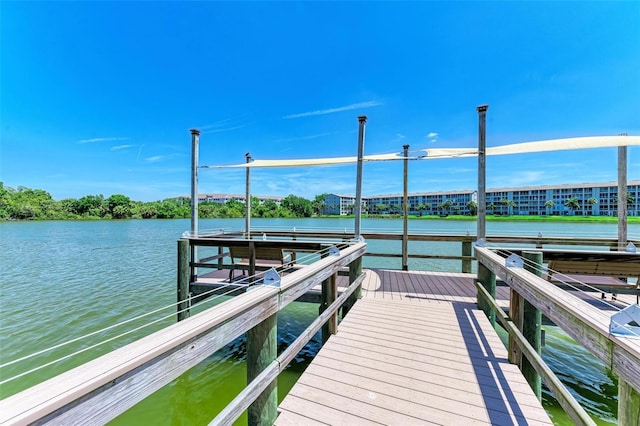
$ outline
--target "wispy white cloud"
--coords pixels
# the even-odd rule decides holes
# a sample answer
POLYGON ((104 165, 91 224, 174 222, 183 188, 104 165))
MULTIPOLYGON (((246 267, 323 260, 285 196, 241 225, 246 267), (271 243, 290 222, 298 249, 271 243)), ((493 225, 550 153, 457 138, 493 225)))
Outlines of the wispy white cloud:
POLYGON ((429 132, 426 136, 426 137, 429 141, 429 142, 433 143, 438 141, 439 134, 435 132, 429 132))
POLYGON ((232 121, 236 119, 232 118, 228 118, 226 119, 220 120, 213 123, 204 125, 197 127, 198 129, 203 130, 220 127, 223 126, 227 125, 232 121))
POLYGON ((144 146, 144 144, 142 144, 139 149, 137 154, 136 161, 137 162, 139 162, 142 150, 144 146))
POLYGON ((245 127, 249 123, 243 123, 242 116, 237 117, 233 117, 224 119, 208 124, 196 127, 198 129, 202 131, 202 134, 206 134, 223 132, 230 131, 238 129, 245 127))
POLYGON ((305 140, 310 140, 319 138, 325 136, 331 135, 333 133, 329 132, 324 132, 326 133, 322 133, 290 138, 278 139, 273 142, 277 142, 275 143, 289 142, 305 140))
POLYGON ((111 151, 113 151, 125 149, 130 148, 136 146, 134 145, 117 145, 119 146, 115 146, 111 147, 111 151))
POLYGON ((207 134, 216 133, 234 130, 242 128, 246 126, 245 124, 241 125, 235 126, 230 127, 222 128, 215 129, 203 132, 200 134, 207 134))
POLYGON ((366 108, 383 105, 383 103, 378 101, 369 101, 365 102, 356 103, 344 106, 326 109, 300 113, 292 114, 284 116, 283 119, 289 119, 306 117, 310 116, 323 115, 346 111, 363 108, 366 108))
POLYGON ((122 141, 130 139, 127 137, 102 137, 100 138, 94 138, 79 140, 78 143, 83 144, 88 143, 105 142, 122 141))
POLYGON ((400 133, 397 133, 394 138, 391 142, 393 143, 397 143, 401 141, 406 138, 406 136, 400 133))
POLYGON ((154 163, 157 162, 163 161, 181 155, 179 154, 167 154, 165 155, 158 155, 145 158, 145 161, 154 163))

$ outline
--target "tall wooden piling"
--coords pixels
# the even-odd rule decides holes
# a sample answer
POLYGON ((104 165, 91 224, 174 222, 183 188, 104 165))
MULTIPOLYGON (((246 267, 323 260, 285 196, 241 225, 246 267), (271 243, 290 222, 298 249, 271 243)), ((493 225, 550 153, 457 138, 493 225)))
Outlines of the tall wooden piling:
POLYGON ((190 129, 192 145, 191 178, 191 230, 193 237, 198 231, 198 167, 199 139, 200 131, 197 129, 190 129))
MULTIPOLYGON (((198 206, 199 202, 198 187, 199 137, 200 133, 199 129, 190 129, 192 145, 191 172, 191 236, 197 236, 198 230, 198 206)), ((191 251, 190 256, 191 263, 193 264, 197 262, 197 248, 194 246, 191 251)), ((196 281, 197 277, 197 268, 192 267, 190 271, 190 277, 191 281, 196 281)))
POLYGON ((640 393, 636 390, 628 383, 624 379, 620 378, 618 380, 619 393, 618 404, 618 424, 621 426, 635 426, 640 425, 640 393))
POLYGON ((409 145, 403 145, 404 166, 403 169, 403 226, 402 249, 402 270, 407 271, 408 269, 408 199, 408 155, 409 145))
MULTIPOLYGON (((277 358, 277 314, 273 314, 251 329, 247 333, 247 383, 251 382, 271 363, 277 358)), ((277 416, 278 399, 277 398, 277 380, 274 380, 248 408, 248 424, 251 426, 270 426, 274 423, 277 416)))
POLYGON ((486 153, 486 113, 488 109, 489 105, 479 105, 477 109, 479 121, 478 146, 478 182, 477 231, 477 237, 478 239, 486 237, 486 153))
POLYGON ((357 163, 356 190, 356 197, 354 210, 355 220, 354 229, 355 237, 358 238, 361 233, 362 194, 362 186, 363 166, 365 131, 365 126, 367 117, 363 115, 364 116, 358 116, 359 125, 358 140, 357 163))
POLYGON ((627 146, 618 146, 618 200, 617 204, 618 230, 618 250, 623 252, 626 248, 627 242, 628 221, 627 200, 627 146))
POLYGON ((177 260, 177 320, 180 321, 189 317, 190 316, 189 305, 189 287, 191 275, 190 264, 190 247, 189 240, 185 239, 178 239, 177 260))
MULTIPOLYGON (((478 267, 477 278, 478 282, 484 287, 491 296, 491 297, 495 299, 496 293, 496 276, 485 266, 479 263, 478 267)), ((478 308, 484 311, 489 319, 492 326, 495 327, 496 323, 495 313, 487 302, 483 298, 479 293, 477 297, 478 308)))
MULTIPOLYGON (((524 336, 536 351, 541 355, 541 334, 542 316, 541 311, 522 297, 522 326, 521 330, 524 336)), ((539 400, 541 400, 541 378, 532 365, 527 359, 523 357, 520 366, 522 372, 539 400)), ((542 270, 543 254, 539 251, 524 251, 522 255, 524 259, 524 269, 538 276, 542 277, 542 270)))
MULTIPOLYGON (((249 239, 251 238, 251 233, 250 229, 251 227, 250 223, 251 219, 251 202, 250 179, 250 167, 247 165, 246 169, 246 173, 245 202, 245 230, 246 238, 249 239)), ((252 160, 250 153, 245 153, 246 160, 246 164, 250 163, 252 160)))

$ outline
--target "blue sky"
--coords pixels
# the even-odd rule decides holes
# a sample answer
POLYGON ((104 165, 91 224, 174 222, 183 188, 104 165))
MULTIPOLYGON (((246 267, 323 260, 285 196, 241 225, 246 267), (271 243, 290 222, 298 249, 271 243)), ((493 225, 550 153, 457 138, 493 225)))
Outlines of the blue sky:
MULTIPOLYGON (((246 152, 259 159, 331 157, 357 154, 357 115, 368 115, 365 154, 400 152, 404 143, 415 149, 477 146, 477 104, 490 104, 487 119, 488 146, 565 137, 640 134, 640 2, 28 2, 0 2, 1 34, 0 180, 6 185, 46 189, 57 199, 95 194, 123 193, 133 199, 148 201, 190 193, 190 128, 201 128, 200 164, 241 164, 246 152)), ((491 187, 610 181, 616 179, 616 149, 599 149, 488 158, 487 185, 491 187)), ((252 170, 252 193, 262 195, 298 195, 310 198, 324 192, 355 193, 355 166, 252 170)), ((476 188, 476 158, 411 162, 409 190, 413 192, 476 188)), ((402 162, 365 163, 363 189, 366 196, 402 192, 402 162)), ((244 170, 200 170, 200 192, 244 193, 244 170)), ((640 147, 629 148, 629 179, 640 179, 640 147)))

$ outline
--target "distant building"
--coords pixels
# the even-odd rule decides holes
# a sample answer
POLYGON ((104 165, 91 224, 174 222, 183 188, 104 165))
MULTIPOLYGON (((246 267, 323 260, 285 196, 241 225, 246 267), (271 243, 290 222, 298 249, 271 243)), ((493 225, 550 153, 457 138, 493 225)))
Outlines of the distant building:
MULTIPOLYGON (((235 194, 199 194, 198 199, 199 203, 206 202, 212 202, 216 203, 223 204, 229 201, 234 200, 244 204, 245 202, 245 195, 235 194)), ((283 197, 263 196, 251 195, 258 199, 261 204, 269 200, 274 201, 277 205, 282 201, 283 197)), ((179 199, 183 199, 188 200, 192 199, 190 195, 176 197, 179 199)))
MULTIPOLYGON (((486 196, 487 213, 503 215, 567 215, 590 216, 617 216, 617 198, 618 188, 616 182, 569 184, 527 187, 488 189, 486 196), (578 208, 564 205, 571 198, 576 199, 578 208)), ((471 215, 477 206, 477 191, 464 190, 462 191, 451 191, 416 193, 408 195, 409 214, 438 214, 471 215)), ((363 211, 373 214, 403 213, 403 194, 392 194, 362 198, 363 211)), ((349 195, 330 194, 325 197, 325 214, 352 214, 356 196, 349 195)), ((627 208, 629 216, 640 216, 640 181, 630 181, 627 186, 628 198, 627 208)))
POLYGON ((345 215, 352 214, 354 210, 356 200, 354 196, 350 195, 332 194, 328 194, 324 199, 324 210, 325 214, 330 215, 345 215))

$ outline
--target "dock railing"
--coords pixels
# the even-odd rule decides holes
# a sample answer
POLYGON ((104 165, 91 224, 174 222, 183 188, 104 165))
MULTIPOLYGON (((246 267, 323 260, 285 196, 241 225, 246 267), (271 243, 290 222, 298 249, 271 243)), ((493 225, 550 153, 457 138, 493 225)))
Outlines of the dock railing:
MULTIPOLYGON (((325 339, 337 329, 337 310, 357 296, 364 277, 361 260, 366 250, 366 242, 355 242, 340 250, 332 249, 318 261, 280 277, 275 271, 252 285, 250 290, 150 335, 12 396, 0 401, 0 424, 54 423, 59 424, 104 424, 138 403, 241 335, 247 332, 247 354, 248 386, 214 419, 213 424, 230 424, 248 408, 249 424, 272 424, 277 414, 277 376, 314 335, 318 330, 323 329, 325 339), (321 307, 321 314, 281 355, 277 356, 277 313, 312 287, 322 284, 325 302, 321 307), (349 285, 338 297, 336 286, 337 271, 348 266, 350 274, 349 285)), ((188 246, 188 240, 182 239, 177 244, 188 246)))
MULTIPOLYGON (((474 260, 473 247, 477 238, 474 234, 438 233, 408 233, 406 237, 408 242, 459 243, 460 247, 459 254, 439 254, 412 249, 410 245, 401 245, 398 252, 392 253, 388 251, 380 252, 368 250, 365 256, 370 257, 401 259, 403 263, 411 259, 445 260, 460 261, 460 272, 467 273, 472 273, 474 260)), ((584 246, 601 247, 613 250, 617 248, 618 244, 617 239, 604 237, 575 237, 544 235, 539 234, 535 236, 503 235, 490 235, 486 236, 486 242, 492 244, 516 244, 521 247, 541 248, 551 246, 584 246)), ((293 241, 309 241, 315 239, 321 240, 348 241, 354 238, 353 230, 346 229, 342 232, 323 230, 286 230, 279 228, 254 228, 251 232, 250 239, 259 240, 266 235, 270 238, 287 239, 293 241)), ((363 230, 361 236, 368 241, 377 241, 402 242, 404 237, 403 233, 367 230, 363 230)), ((222 260, 226 255, 220 250, 217 254, 200 260, 200 262, 208 261, 208 264, 193 264, 197 266, 211 267, 216 265, 220 268, 227 267, 222 260), (210 262, 216 260, 216 264, 210 262)), ((221 236, 230 238, 246 236, 243 232, 224 232, 221 236)), ((194 244, 198 245, 208 237, 204 236, 200 238, 194 238, 194 244)), ((403 271, 409 269, 407 264, 402 264, 403 271)), ((640 242, 636 239, 629 239, 639 246, 640 242)))
MULTIPOLYGON (((618 421, 620 425, 638 425, 640 421, 640 339, 615 335, 610 332, 610 316, 546 280, 524 267, 528 252, 522 252, 525 261, 503 257, 489 248, 476 246, 475 253, 478 263, 478 304, 495 324, 496 313, 510 335, 509 349, 510 360, 523 366, 526 360, 534 370, 534 374, 523 372, 535 391, 536 373, 540 375, 556 396, 560 404, 577 424, 590 424, 582 410, 566 398, 562 391, 555 392, 556 385, 544 367, 539 364, 540 314, 543 314, 610 368, 619 379, 618 421), (510 287, 512 294, 508 318, 494 302, 496 278, 500 279, 510 287), (521 309, 525 312, 517 313, 513 310, 521 309), (524 354, 524 360, 517 359, 524 354)), ((531 256, 530 261, 541 267, 542 256, 531 256)))

